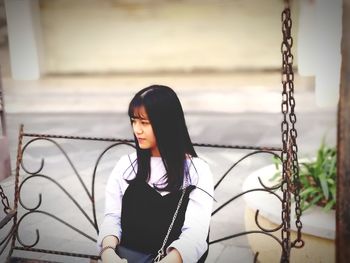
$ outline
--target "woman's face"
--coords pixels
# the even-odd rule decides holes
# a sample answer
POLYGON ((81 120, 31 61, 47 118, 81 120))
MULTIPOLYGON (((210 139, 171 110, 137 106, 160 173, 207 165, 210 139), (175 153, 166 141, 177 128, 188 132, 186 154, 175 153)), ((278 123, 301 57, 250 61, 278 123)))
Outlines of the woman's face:
POLYGON ((151 151, 152 156, 160 156, 160 154, 157 145, 156 138, 154 134, 152 126, 148 118, 148 116, 143 106, 140 107, 135 109, 134 114, 135 117, 131 118, 132 125, 133 131, 138 141, 139 147, 142 149, 150 149, 151 151))

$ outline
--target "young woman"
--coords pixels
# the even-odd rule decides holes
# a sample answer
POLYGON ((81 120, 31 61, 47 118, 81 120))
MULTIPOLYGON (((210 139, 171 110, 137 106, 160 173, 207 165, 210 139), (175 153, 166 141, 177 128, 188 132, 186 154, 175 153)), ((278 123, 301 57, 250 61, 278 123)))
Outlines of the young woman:
POLYGON ((98 241, 101 251, 100 255, 103 263, 112 262, 128 262, 115 252, 118 245, 155 256, 162 246, 177 207, 180 206, 165 246, 165 256, 160 262, 176 263, 181 262, 187 263, 204 262, 208 251, 208 233, 213 201, 213 181, 211 172, 206 162, 198 158, 193 146, 187 129, 181 104, 175 92, 170 87, 154 85, 139 91, 130 102, 128 112, 133 130, 136 146, 136 153, 123 156, 117 163, 110 176, 106 187, 105 216, 101 226, 98 241), (183 201, 179 206, 179 199, 183 201))

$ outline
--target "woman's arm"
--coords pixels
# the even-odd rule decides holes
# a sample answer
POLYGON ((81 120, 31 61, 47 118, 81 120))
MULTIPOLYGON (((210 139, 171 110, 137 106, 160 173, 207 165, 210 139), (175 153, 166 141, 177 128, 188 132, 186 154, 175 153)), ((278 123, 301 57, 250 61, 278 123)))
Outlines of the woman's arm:
POLYGON ((100 249, 102 248, 102 242, 106 236, 114 236, 120 239, 121 235, 121 225, 120 221, 121 215, 121 204, 122 192, 115 174, 113 171, 108 181, 106 186, 105 197, 105 208, 104 217, 101 225, 100 226, 98 239, 97 244, 100 249))
POLYGON ((102 224, 101 224, 97 243, 99 250, 102 251, 101 258, 103 262, 120 262, 121 259, 115 254, 115 249, 119 242, 121 235, 121 226, 120 222, 122 199, 123 193, 120 179, 122 175, 125 166, 123 162, 126 160, 122 157, 118 162, 108 179, 105 192, 105 215, 102 224))
MULTIPOLYGON (((167 249, 167 253, 171 253, 172 249, 176 249, 179 252, 184 263, 197 262, 207 249, 208 247, 207 240, 213 204, 214 187, 213 184, 213 177, 209 167, 204 161, 197 159, 194 164, 198 173, 198 180, 191 180, 195 182, 196 188, 189 194, 189 202, 186 211, 184 224, 182 228, 182 232, 179 238, 170 244, 167 249)), ((196 179, 192 175, 197 176, 192 168, 191 174, 191 179, 196 179)))

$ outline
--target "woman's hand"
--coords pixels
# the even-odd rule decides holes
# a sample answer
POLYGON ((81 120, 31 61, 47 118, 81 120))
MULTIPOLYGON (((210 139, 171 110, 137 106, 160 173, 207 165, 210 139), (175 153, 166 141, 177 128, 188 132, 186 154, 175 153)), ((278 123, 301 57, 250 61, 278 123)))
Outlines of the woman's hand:
POLYGON ((125 259, 122 259, 116 254, 114 250, 111 249, 107 249, 109 250, 104 251, 102 255, 101 254, 102 263, 127 263, 129 262, 125 259))
POLYGON ((117 237, 113 236, 107 236, 103 239, 102 244, 102 245, 104 248, 108 247, 108 249, 106 249, 102 252, 101 257, 102 263, 127 263, 127 260, 125 259, 121 259, 116 253, 114 248, 119 244, 119 241, 117 237))
POLYGON ((173 248, 159 263, 183 263, 182 258, 180 254, 177 249, 173 248))

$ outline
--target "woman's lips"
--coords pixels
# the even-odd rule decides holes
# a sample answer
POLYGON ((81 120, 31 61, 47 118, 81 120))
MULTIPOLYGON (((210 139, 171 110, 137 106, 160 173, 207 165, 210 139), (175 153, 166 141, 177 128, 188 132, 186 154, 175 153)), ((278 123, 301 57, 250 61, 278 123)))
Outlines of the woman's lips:
POLYGON ((140 143, 141 141, 141 143, 145 141, 145 139, 143 138, 137 138, 138 142, 140 143))

